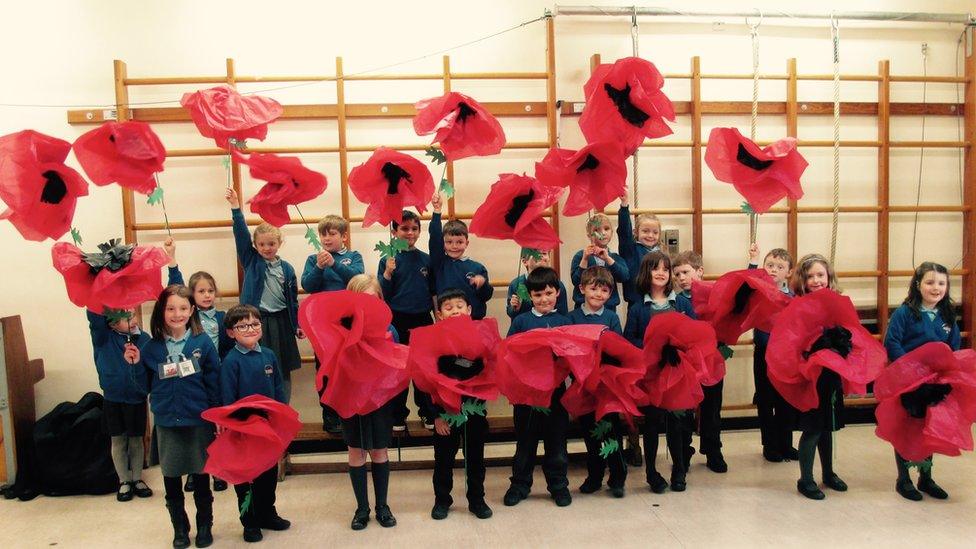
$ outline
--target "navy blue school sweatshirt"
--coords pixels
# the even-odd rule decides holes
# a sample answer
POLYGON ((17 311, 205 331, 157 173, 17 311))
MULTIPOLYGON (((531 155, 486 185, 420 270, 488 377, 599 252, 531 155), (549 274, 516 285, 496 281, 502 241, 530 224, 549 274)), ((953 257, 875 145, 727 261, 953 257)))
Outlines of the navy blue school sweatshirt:
MULTIPOLYGON (((233 231, 238 258, 244 271, 244 277, 240 295, 240 303, 254 306, 260 309, 261 298, 264 291, 268 269, 267 261, 259 254, 252 244, 251 236, 242 212, 239 208, 232 209, 233 231)), ((298 308, 298 286, 295 271, 291 264, 281 258, 281 265, 284 277, 283 288, 287 309, 294 333, 298 328, 297 314, 298 308)))
MULTIPOLYGON (((616 284, 626 282, 630 276, 626 261, 619 255, 608 251, 608 255, 615 261, 612 265, 603 265, 609 270, 613 277, 614 281, 609 298, 604 306, 614 311, 620 302, 620 297, 616 284)), ((573 300, 577 309, 584 301, 584 297, 579 288, 581 280, 582 273, 585 269, 580 267, 584 251, 580 250, 573 256, 571 264, 571 279, 573 286, 573 300)), ((595 256, 590 256, 587 261, 587 267, 599 265, 598 260, 595 256)))
POLYGON ((620 322, 619 317, 615 312, 604 307, 596 313, 589 314, 585 312, 583 306, 573 310, 569 315, 569 319, 573 325, 586 324, 606 325, 610 330, 622 335, 623 331, 620 322))
POLYGON ((384 299, 394 312, 413 314, 429 313, 432 309, 430 274, 430 256, 426 253, 416 249, 399 252, 395 257, 396 267, 392 274, 391 280, 386 280, 383 275, 386 265, 386 257, 381 257, 378 265, 377 276, 383 292, 384 299))
MULTIPOLYGON (((523 274, 517 277, 510 282, 507 292, 506 299, 506 311, 509 317, 513 319, 521 314, 528 312, 532 309, 532 305, 531 300, 525 300, 521 302, 520 307, 516 310, 512 309, 509 305, 512 295, 517 294, 518 286, 525 283, 526 275, 523 274)), ((559 283, 559 293, 556 304, 556 311, 564 315, 569 315, 568 305, 567 290, 561 280, 559 283)))
POLYGON ((894 361, 903 355, 928 342, 941 342, 945 343, 954 350, 959 350, 961 343, 961 338, 957 323, 948 324, 937 312, 934 319, 924 312, 919 312, 919 318, 915 317, 911 308, 907 304, 903 304, 891 315, 884 341, 890 361, 894 361))
POLYGON ((286 404, 282 373, 275 355, 269 348, 258 345, 250 350, 235 344, 221 364, 219 378, 222 405, 228 405, 251 395, 261 395, 286 404))
POLYGON ((571 324, 570 318, 556 311, 541 315, 537 314, 534 310, 518 315, 512 322, 509 330, 506 336, 510 336, 538 328, 552 328, 571 324))
POLYGON ((165 340, 151 339, 141 351, 141 362, 133 366, 134 377, 141 377, 149 388, 151 408, 156 425, 167 427, 177 427, 200 426, 206 423, 199 415, 208 408, 220 405, 219 382, 219 372, 220 362, 209 336, 202 332, 196 335, 188 334, 181 350, 182 355, 187 358, 196 358, 200 372, 184 377, 161 378, 162 365, 168 362, 167 346, 165 340))
MULTIPOLYGON (((197 308, 197 314, 205 331, 217 348, 218 356, 222 359, 233 346, 235 343, 233 339, 227 335, 224 325, 225 312, 212 309, 205 311, 197 308), (208 323, 203 320, 209 315, 212 315, 217 328, 212 334, 208 328, 208 323)), ((185 285, 183 276, 178 266, 168 267, 168 285, 185 285)))
POLYGON ((467 297, 472 309, 472 318, 476 320, 483 319, 486 315, 487 303, 493 295, 494 290, 488 279, 488 273, 484 265, 467 257, 456 259, 450 258, 445 251, 440 213, 433 213, 429 229, 430 271, 433 277, 435 295, 439 295, 448 289, 458 289, 463 291, 467 297), (480 288, 475 288, 469 281, 477 275, 483 276, 485 281, 480 288))
POLYGON ((307 258, 301 279, 301 285, 309 294, 325 291, 345 290, 350 279, 354 276, 365 272, 362 256, 359 252, 352 250, 346 250, 333 253, 334 262, 331 267, 319 268, 317 264, 317 254, 312 254, 307 258))
POLYGON ((629 207, 621 206, 618 212, 618 223, 617 228, 619 256, 624 260, 628 269, 628 278, 623 283, 623 290, 624 298, 628 304, 636 303, 643 299, 641 292, 637 290, 635 282, 642 259, 647 253, 660 250, 660 246, 648 247, 635 240, 629 207))
POLYGON ((86 310, 91 335, 95 365, 99 381, 105 400, 116 403, 141 404, 145 402, 149 390, 144 377, 134 378, 131 374, 132 367, 123 357, 125 344, 130 342, 142 349, 151 340, 145 332, 129 335, 118 332, 109 327, 106 317, 86 310))

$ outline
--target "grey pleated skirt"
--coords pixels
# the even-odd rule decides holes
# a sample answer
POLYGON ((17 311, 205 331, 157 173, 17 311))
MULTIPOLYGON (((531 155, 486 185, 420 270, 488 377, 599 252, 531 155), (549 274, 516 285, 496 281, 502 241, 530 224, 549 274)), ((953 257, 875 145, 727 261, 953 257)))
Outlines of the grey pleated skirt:
POLYGON ((202 473, 207 457, 206 449, 214 439, 214 429, 210 423, 204 425, 184 427, 172 427, 156 426, 156 432, 160 465, 163 476, 172 477, 202 473))

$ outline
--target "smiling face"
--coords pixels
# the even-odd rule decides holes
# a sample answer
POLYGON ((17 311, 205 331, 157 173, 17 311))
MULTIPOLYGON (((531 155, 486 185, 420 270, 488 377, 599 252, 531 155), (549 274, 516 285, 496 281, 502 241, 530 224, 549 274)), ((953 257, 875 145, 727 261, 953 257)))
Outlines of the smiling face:
POLYGON ((468 238, 462 235, 444 235, 444 242, 445 252, 447 256, 453 259, 459 259, 463 257, 468 245, 468 238))
POLYGON ((763 264, 763 268, 774 280, 778 284, 783 284, 788 280, 792 273, 789 263, 786 259, 767 255, 763 264))
POLYGON ((396 230, 391 233, 396 237, 406 241, 410 249, 414 248, 420 234, 420 227, 416 220, 406 220, 398 225, 396 230))
POLYGON ((471 316, 471 308, 467 301, 461 298, 454 298, 452 299, 448 299, 442 303, 437 313, 439 319, 443 320, 444 319, 464 315, 471 316))
POLYGON ((651 283, 652 296, 656 295, 661 296, 665 296, 669 293, 671 282, 671 271, 668 266, 664 261, 660 261, 652 270, 651 283))
POLYGON ((194 309, 189 300, 178 295, 170 295, 167 299, 163 317, 167 333, 174 337, 180 337, 185 333, 190 316, 193 314, 194 309))
POLYGON ((546 314, 554 310, 560 292, 558 289, 547 285, 543 290, 531 290, 529 293, 535 311, 542 314, 546 314))
POLYGON ((256 233, 254 239, 254 247, 262 258, 269 261, 273 261, 277 256, 278 249, 280 248, 281 240, 278 236, 272 233, 256 233))
POLYGON ((922 299, 922 305, 929 309, 935 309, 939 303, 946 295, 949 281, 947 275, 934 271, 927 271, 919 283, 919 289, 922 299))
POLYGON ((194 301, 197 307, 203 310, 208 310, 214 306, 216 295, 216 290, 212 284, 206 279, 199 279, 192 290, 194 301))
POLYGON ((345 235, 336 229, 329 229, 324 232, 319 232, 319 240, 324 250, 333 253, 340 251, 343 247, 345 239, 345 235))
POLYGON ((594 220, 586 225, 589 232, 589 238, 592 245, 602 248, 607 248, 612 238, 613 230, 609 221, 604 220, 602 221, 595 217, 594 220))
POLYGON ((696 269, 690 264, 686 263, 673 268, 673 275, 676 282, 682 291, 688 291, 691 289, 693 282, 702 280, 703 274, 703 268, 700 267, 696 269))
POLYGON ((635 230, 635 239, 641 244, 649 248, 659 245, 661 228, 660 222, 653 220, 642 220, 635 230))
POLYGON ((611 293, 610 288, 602 284, 591 283, 585 286, 580 285, 580 289, 583 294, 585 302, 590 311, 596 311, 603 307, 606 302, 609 298, 611 293))
POLYGON ((262 336, 262 325, 259 319, 249 315, 248 317, 237 322, 232 329, 226 330, 228 336, 234 339, 236 343, 247 349, 253 349, 260 340, 262 336))
POLYGON ((813 262, 808 269, 804 278, 804 284, 807 292, 814 292, 829 287, 829 274, 826 266, 820 262, 813 262))

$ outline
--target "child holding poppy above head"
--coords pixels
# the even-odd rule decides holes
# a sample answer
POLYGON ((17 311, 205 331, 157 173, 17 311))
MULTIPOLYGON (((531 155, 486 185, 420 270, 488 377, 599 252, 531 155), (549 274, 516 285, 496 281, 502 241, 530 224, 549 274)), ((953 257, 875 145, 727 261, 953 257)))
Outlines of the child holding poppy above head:
POLYGON ((650 252, 661 250, 660 243, 660 237, 662 229, 660 220, 654 214, 648 213, 639 214, 636 219, 636 227, 632 224, 627 193, 620 197, 620 207, 618 213, 618 249, 619 255, 624 261, 628 270, 628 277, 623 283, 623 290, 624 298, 629 305, 640 303, 643 297, 636 287, 636 279, 643 257, 650 252))
MULTIPOLYGON (((417 214, 408 210, 402 210, 402 222, 392 222, 391 236, 405 241, 409 249, 397 253, 395 257, 381 257, 378 266, 377 276, 385 300, 393 313, 392 322, 403 344, 409 344, 410 332, 413 328, 432 324, 433 320, 431 315, 432 305, 430 282, 431 256, 415 247, 421 231, 421 220, 417 214)), ((401 432, 406 430, 406 420, 409 414, 409 410, 406 405, 408 389, 392 400, 394 415, 394 431, 401 432)), ((414 400, 420 414, 428 408, 430 398, 414 387, 414 400)), ((421 417, 426 427, 433 428, 432 418, 421 417)))
MULTIPOLYGON (((524 285, 529 274, 538 267, 550 267, 551 258, 549 252, 542 252, 528 248, 521 248, 521 261, 526 273, 517 277, 510 282, 507 292, 506 301, 506 311, 509 317, 513 319, 521 314, 528 312, 532 309, 532 302, 528 299, 523 300, 519 293, 519 287, 524 285)), ((563 283, 559 280, 556 311, 564 315, 569 315, 567 291, 563 283)))
POLYGON ((197 533, 195 540, 197 548, 212 544, 213 502, 209 476, 202 472, 207 458, 206 450, 214 437, 214 427, 199 416, 204 410, 219 405, 219 358, 210 338, 204 333, 194 310, 191 291, 184 286, 170 285, 162 291, 154 307, 151 318, 152 339, 141 349, 132 344, 126 344, 125 359, 134 366, 133 376, 149 386, 151 407, 155 421, 160 465, 164 481, 166 503, 174 530, 173 547, 189 547, 189 520, 185 511, 181 475, 197 475, 194 491, 197 533))
POLYGON ((587 235, 591 244, 575 254, 571 262, 571 278, 574 285, 573 300, 577 309, 584 303, 584 297, 582 292, 579 288, 581 281, 581 275, 584 270, 593 266, 602 266, 607 268, 612 275, 614 282, 610 289, 610 296, 604 305, 609 311, 614 311, 620 300, 616 285, 629 279, 629 271, 626 263, 620 255, 610 252, 608 247, 613 235, 613 231, 609 217, 602 213, 596 213, 590 217, 586 225, 587 235))
POLYGON ((262 343, 272 351, 278 359, 284 378, 286 402, 291 400, 291 371, 301 368, 301 360, 295 337, 304 338, 304 334, 298 326, 297 318, 298 304, 297 296, 298 288, 296 274, 292 265, 277 255, 282 242, 281 231, 269 223, 262 223, 256 227, 252 238, 247 228, 237 193, 228 187, 224 195, 232 209, 233 231, 238 259, 245 273, 240 294, 240 303, 257 307, 262 312, 262 343))
MULTIPOLYGON (((891 316, 884 341, 889 360, 893 362, 905 354, 929 342, 941 342, 946 344, 954 351, 960 350, 961 340, 953 302, 950 296, 949 273, 945 266, 932 262, 924 262, 915 270, 905 300, 891 316)), ((936 499, 945 499, 949 496, 932 478, 931 468, 932 456, 926 458, 927 468, 920 467, 918 489, 913 485, 908 470, 908 462, 896 452, 895 456, 898 475, 895 490, 906 499, 917 501, 922 499, 921 491, 936 499)))
MULTIPOLYGON (((534 411, 530 405, 514 405, 514 423, 516 435, 516 451, 513 460, 511 484, 504 497, 504 505, 513 506, 528 497, 531 488, 537 448, 541 438, 544 442, 545 454, 543 468, 549 492, 557 505, 563 507, 572 503, 567 476, 568 461, 566 439, 569 417, 559 400, 565 392, 565 386, 561 385, 552 395, 549 414, 534 411)), ((510 336, 537 328, 552 328, 571 324, 569 318, 555 310, 560 292, 558 275, 554 269, 539 266, 532 270, 526 278, 526 284, 532 303, 532 310, 519 315, 513 320, 507 335, 510 336)))
MULTIPOLYGON (((222 362, 220 372, 221 405, 226 406, 252 395, 260 395, 285 403, 283 378, 274 353, 269 349, 258 344, 262 336, 261 312, 251 305, 238 305, 231 308, 224 318, 224 332, 236 342, 222 362)), ((280 517, 275 508, 277 476, 276 464, 249 483, 235 485, 239 510, 243 506, 249 491, 252 497, 247 509, 239 515, 244 528, 243 537, 246 542, 260 541, 263 537, 261 528, 279 531, 290 528, 290 522, 280 517)))
MULTIPOLYGON (((661 431, 665 432, 668 450, 672 458, 671 489, 675 491, 684 491, 686 487, 686 475, 690 453, 685 452, 685 432, 691 432, 674 413, 651 406, 640 409, 645 417, 642 432, 644 443, 646 481, 654 493, 663 493, 670 485, 656 469, 656 458, 661 431)), ((644 296, 642 302, 633 304, 629 307, 624 336, 637 347, 643 348, 645 333, 652 318, 656 315, 675 310, 674 297, 671 288, 672 267, 670 258, 660 250, 647 253, 641 261, 635 288, 644 296)))
MULTIPOLYGON (((352 276, 365 273, 363 259, 358 251, 346 249, 345 244, 349 226, 348 220, 336 215, 327 215, 319 221, 317 229, 322 250, 308 256, 301 279, 302 287, 310 294, 326 291, 344 290, 352 276)), ((322 403, 323 430, 332 433, 339 433, 341 429, 340 418, 333 409, 322 403)), ((316 370, 320 366, 316 357, 316 370)), ((321 389, 325 391, 325 384, 321 389)))
POLYGON ((482 319, 486 316, 487 302, 491 299, 494 290, 488 278, 488 274, 484 265, 464 255, 469 243, 468 226, 461 220, 450 220, 441 228, 441 214, 442 200, 439 193, 434 193, 432 201, 432 217, 429 230, 430 236, 429 246, 430 262, 434 293, 438 296, 449 289, 459 289, 464 292, 472 310, 471 315, 474 320, 482 319))

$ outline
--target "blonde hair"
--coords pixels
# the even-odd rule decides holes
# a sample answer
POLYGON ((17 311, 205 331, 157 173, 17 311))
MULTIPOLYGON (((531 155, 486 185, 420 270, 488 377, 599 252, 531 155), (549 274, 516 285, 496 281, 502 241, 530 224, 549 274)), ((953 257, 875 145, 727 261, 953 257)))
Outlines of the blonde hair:
POLYGON ((269 234, 274 236, 280 244, 282 241, 282 234, 279 228, 266 222, 263 222, 256 227, 253 234, 252 241, 256 243, 258 236, 264 234, 269 234))
POLYGON ((828 259, 820 254, 807 254, 800 259, 794 272, 791 283, 792 290, 798 296, 807 295, 807 291, 805 282, 808 273, 814 264, 819 264, 823 265, 828 275, 828 287, 834 291, 841 292, 835 272, 828 259))
POLYGON ((372 274, 357 274, 350 279, 347 285, 347 290, 362 293, 370 289, 374 291, 378 298, 383 299, 383 293, 379 282, 376 276, 372 274))
POLYGON ((336 230, 343 236, 347 234, 349 226, 348 221, 342 217, 337 215, 327 215, 320 220, 317 227, 318 233, 322 235, 326 234, 331 230, 336 230))
POLYGON ((587 227, 588 231, 591 227, 597 227, 606 224, 612 228, 613 227, 611 219, 607 214, 601 212, 593 213, 587 223, 587 227))
POLYGON ((655 214, 651 213, 643 213, 636 216, 634 226, 634 236, 636 237, 638 233, 640 226, 645 222, 652 222, 657 224, 659 231, 663 228, 660 220, 655 214))

